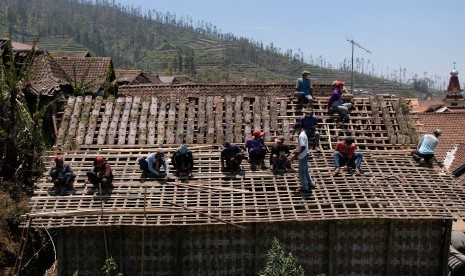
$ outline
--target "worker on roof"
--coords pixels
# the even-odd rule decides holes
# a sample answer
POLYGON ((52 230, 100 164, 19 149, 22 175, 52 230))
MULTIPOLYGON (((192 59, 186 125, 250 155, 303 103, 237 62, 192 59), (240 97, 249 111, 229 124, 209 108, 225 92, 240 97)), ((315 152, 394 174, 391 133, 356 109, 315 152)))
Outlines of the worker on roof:
POLYGON ((256 170, 256 166, 260 166, 262 170, 267 168, 264 162, 267 149, 264 142, 263 137, 266 134, 260 130, 257 129, 253 131, 253 136, 246 141, 245 146, 246 149, 248 153, 250 165, 251 165, 251 170, 256 170))
POLYGON ((344 103, 343 100, 343 94, 348 94, 348 90, 344 87, 345 83, 346 82, 340 81, 337 81, 333 82, 333 87, 332 94, 329 99, 328 102, 328 113, 338 112, 339 114, 339 121, 344 122, 348 120, 349 118, 350 109, 352 108, 352 103, 344 103))
POLYGON ((242 148, 234 144, 232 144, 228 141, 224 141, 223 146, 223 148, 221 152, 221 167, 222 171, 228 171, 233 173, 242 171, 240 166, 243 159, 246 158, 246 154, 242 148))
POLYGON ((301 184, 301 186, 297 191, 304 193, 310 192, 310 189, 315 189, 315 184, 309 172, 308 163, 309 152, 308 147, 308 140, 304 130, 299 121, 292 126, 291 132, 300 134, 298 136, 297 148, 293 152, 294 157, 290 160, 297 158, 299 161, 298 173, 301 184))
POLYGON ((340 167, 347 165, 347 167, 351 172, 353 171, 356 175, 360 175, 362 172, 360 167, 363 160, 363 154, 360 152, 355 152, 356 146, 353 137, 347 137, 342 141, 338 141, 335 151, 333 155, 334 156, 335 170, 333 173, 334 177, 340 174, 340 167))
POLYGON ((318 124, 318 120, 314 114, 313 113, 313 109, 308 108, 304 110, 304 115, 301 117, 300 122, 306 134, 308 139, 309 145, 311 144, 313 149, 314 149, 318 152, 321 152, 320 143, 320 134, 317 129, 318 124))
POLYGON ((160 171, 160 167, 163 166, 165 172, 166 178, 170 178, 169 168, 165 159, 165 153, 164 149, 160 148, 155 152, 150 154, 145 158, 142 157, 138 159, 138 164, 140 165, 140 169, 143 171, 144 175, 151 174, 157 177, 160 177, 161 175, 160 171))
POLYGON ((270 157, 270 166, 274 173, 285 172, 283 171, 293 172, 291 164, 290 149, 288 145, 284 144, 284 137, 280 136, 275 138, 275 145, 271 146, 270 157))
POLYGON ((101 192, 113 188, 112 182, 113 176, 112 170, 110 164, 101 156, 97 156, 93 162, 93 170, 86 173, 87 178, 86 184, 89 183, 94 184, 90 191, 92 194, 96 191, 101 192), (102 191, 99 190, 101 186, 102 191))
MULTIPOLYGON (((433 161, 435 157, 434 153, 435 149, 439 143, 439 138, 443 132, 439 129, 437 129, 431 134, 425 134, 422 138, 418 145, 416 150, 411 153, 415 161, 419 162, 420 165, 425 165, 431 168, 433 167, 433 161)), ((438 162, 441 167, 443 164, 438 162)))
POLYGON ((302 77, 297 79, 295 88, 296 90, 294 93, 294 97, 298 97, 298 107, 302 107, 304 105, 311 108, 312 107, 313 97, 313 92, 311 79, 309 77, 309 71, 303 71, 302 73, 302 77))
POLYGON ((64 157, 61 155, 56 155, 54 160, 55 164, 49 171, 47 179, 49 182, 53 182, 54 186, 53 186, 51 191, 55 194, 59 194, 61 195, 65 194, 65 191, 74 191, 73 183, 76 176, 73 172, 70 164, 64 162, 64 157))
POLYGON ((186 174, 189 178, 193 177, 193 175, 192 171, 194 166, 194 160, 193 155, 189 148, 186 146, 182 144, 175 151, 172 157, 172 163, 177 175, 182 176, 180 175, 186 174))

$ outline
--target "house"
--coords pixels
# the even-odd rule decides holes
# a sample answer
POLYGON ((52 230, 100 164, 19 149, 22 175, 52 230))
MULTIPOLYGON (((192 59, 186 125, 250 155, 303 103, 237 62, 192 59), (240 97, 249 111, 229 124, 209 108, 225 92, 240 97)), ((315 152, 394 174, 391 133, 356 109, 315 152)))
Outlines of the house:
MULTIPOLYGON (((296 137, 290 130, 291 125, 303 115, 296 107, 296 100, 285 97, 293 92, 292 85, 219 85, 213 84, 163 85, 146 84, 121 87, 120 93, 125 96, 110 100, 81 96, 68 98, 56 147, 64 151, 65 160, 73 166, 77 175, 75 195, 53 197, 48 191, 52 184, 41 178, 30 202, 27 227, 53 229, 58 233, 56 243, 59 275, 69 275, 78 270, 80 275, 95 275, 109 256, 114 258, 125 275, 255 275, 264 268, 266 253, 275 237, 292 253, 308 275, 325 274, 381 275, 446 275, 452 220, 463 216, 465 209, 465 191, 454 183, 451 175, 440 173, 439 169, 418 167, 409 154, 418 141, 408 110, 403 100, 391 97, 356 97, 350 121, 343 127, 336 125, 327 111, 327 97, 315 97, 314 111, 319 120, 323 153, 310 155, 309 166, 317 187, 310 195, 293 192, 300 185, 296 174, 273 175, 270 170, 252 171, 243 163, 244 173, 237 175, 223 174, 220 169, 220 148, 225 139, 241 145, 256 127, 265 131, 267 144, 271 144, 276 135, 284 136, 286 143, 294 146, 296 137), (195 160, 194 178, 189 180, 142 180, 136 160, 162 146, 170 156, 180 143, 187 144, 193 152, 195 160), (350 135, 354 137, 359 149, 364 152, 363 176, 354 176, 346 172, 333 177, 333 153, 336 142, 350 135), (101 197, 89 194, 83 185, 86 172, 95 156, 104 156, 113 166, 115 189, 101 197)), ((43 158, 46 166, 52 165, 54 153, 43 158)))
POLYGON ((82 58, 91 57, 91 55, 89 51, 63 51, 59 50, 61 51, 56 51, 51 53, 52 56, 56 58, 61 57, 67 57, 82 58))
POLYGON ((141 84, 152 83, 151 79, 146 75, 148 74, 143 73, 142 70, 136 70, 138 69, 132 70, 116 69, 115 72, 116 79, 116 83, 119 85, 134 85, 141 84))
POLYGON ((54 58, 58 65, 64 70, 71 80, 76 94, 97 94, 102 89, 108 89, 113 81, 116 79, 112 61, 110 57, 72 57, 64 56, 54 58))

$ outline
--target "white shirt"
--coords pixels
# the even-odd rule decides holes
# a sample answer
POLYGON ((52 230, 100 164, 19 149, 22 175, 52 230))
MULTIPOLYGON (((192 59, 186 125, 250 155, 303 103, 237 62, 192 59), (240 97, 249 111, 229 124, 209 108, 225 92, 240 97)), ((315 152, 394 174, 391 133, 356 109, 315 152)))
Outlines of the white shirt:
POLYGON ((301 131, 298 138, 298 143, 297 150, 300 151, 301 147, 305 147, 305 150, 298 155, 298 159, 302 159, 306 157, 309 153, 308 146, 308 139, 306 133, 305 135, 305 131, 301 131))

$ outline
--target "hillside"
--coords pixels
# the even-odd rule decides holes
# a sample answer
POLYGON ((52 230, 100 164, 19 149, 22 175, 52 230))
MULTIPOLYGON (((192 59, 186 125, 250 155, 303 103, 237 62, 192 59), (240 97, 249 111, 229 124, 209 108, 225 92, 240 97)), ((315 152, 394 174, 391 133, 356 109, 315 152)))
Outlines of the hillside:
MULTIPOLYGON (((104 0, 93 1, 57 0, 52 2, 45 0, 30 1, 24 0, 0 0, 1 11, 0 36, 7 36, 10 29, 14 40, 27 43, 31 43, 39 37, 39 46, 50 51, 59 50, 88 50, 94 55, 112 57, 116 68, 138 68, 148 72, 158 72, 162 74, 185 76, 193 81, 214 82, 294 81, 304 69, 310 70, 312 79, 318 83, 329 83, 336 79, 350 81, 350 71, 333 70, 306 64, 298 54, 291 56, 273 45, 266 45, 248 38, 238 38, 231 34, 222 34, 211 23, 199 22, 194 26, 191 19, 177 19, 175 14, 162 14, 155 11, 142 11, 129 7, 123 7, 112 2, 104 0)), ((412 97, 413 90, 404 84, 355 73, 354 88, 374 93, 394 93, 412 97)))

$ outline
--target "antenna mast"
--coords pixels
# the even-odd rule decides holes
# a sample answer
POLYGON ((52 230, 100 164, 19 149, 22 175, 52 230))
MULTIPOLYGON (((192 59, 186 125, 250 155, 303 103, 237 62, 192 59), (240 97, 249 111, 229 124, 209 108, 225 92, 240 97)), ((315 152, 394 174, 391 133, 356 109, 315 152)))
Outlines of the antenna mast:
POLYGON ((358 43, 356 42, 352 39, 347 39, 347 41, 351 43, 352 50, 351 63, 351 93, 354 93, 353 88, 354 66, 354 45, 370 54, 372 54, 371 51, 365 48, 358 43))

